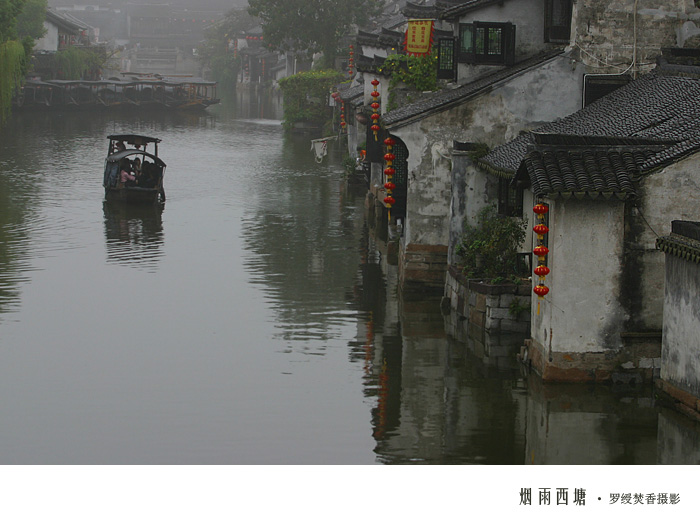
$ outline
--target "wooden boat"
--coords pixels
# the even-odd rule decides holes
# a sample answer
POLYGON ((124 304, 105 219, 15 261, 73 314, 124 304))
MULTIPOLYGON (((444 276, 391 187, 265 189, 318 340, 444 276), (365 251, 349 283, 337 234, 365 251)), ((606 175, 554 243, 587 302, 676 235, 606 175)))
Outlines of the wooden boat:
POLYGON ((105 200, 139 204, 153 204, 165 202, 165 193, 163 185, 163 178, 166 165, 158 156, 158 144, 162 140, 152 137, 133 134, 108 135, 109 145, 108 153, 105 162, 103 185, 105 189, 105 200), (150 144, 153 151, 148 152, 150 144))

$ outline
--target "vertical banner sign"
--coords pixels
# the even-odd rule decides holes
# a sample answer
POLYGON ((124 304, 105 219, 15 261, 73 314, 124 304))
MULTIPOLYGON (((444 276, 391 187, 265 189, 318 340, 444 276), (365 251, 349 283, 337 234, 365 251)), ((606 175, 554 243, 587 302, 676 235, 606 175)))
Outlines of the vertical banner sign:
POLYGON ((433 38, 434 21, 425 19, 409 19, 408 26, 405 36, 404 46, 407 54, 417 56, 425 56, 430 52, 433 38))

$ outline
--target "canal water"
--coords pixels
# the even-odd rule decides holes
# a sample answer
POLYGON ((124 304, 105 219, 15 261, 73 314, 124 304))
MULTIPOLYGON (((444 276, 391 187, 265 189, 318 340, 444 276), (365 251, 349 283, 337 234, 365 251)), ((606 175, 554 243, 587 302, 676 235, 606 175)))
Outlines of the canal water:
POLYGON ((485 355, 477 343, 451 340, 437 300, 405 301, 396 295, 396 270, 365 211, 365 189, 348 180, 340 149, 334 147, 321 164, 315 162, 308 137, 286 136, 278 120, 261 118, 261 110, 241 110, 225 103, 201 114, 136 113, 114 117, 94 113, 16 114, 0 133, 0 464, 683 464, 700 462, 698 426, 659 405, 650 387, 550 386, 524 374, 514 362, 485 355), (109 133, 144 133, 161 138, 160 155, 165 161, 167 202, 163 211, 104 205, 101 178, 109 133))

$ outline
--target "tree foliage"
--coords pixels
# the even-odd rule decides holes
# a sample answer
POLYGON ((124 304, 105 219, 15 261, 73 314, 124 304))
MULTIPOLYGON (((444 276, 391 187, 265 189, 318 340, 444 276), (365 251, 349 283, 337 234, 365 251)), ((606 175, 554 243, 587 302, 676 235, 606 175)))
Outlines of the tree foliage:
POLYGON ((20 39, 30 38, 34 40, 40 39, 45 35, 46 31, 44 24, 46 16, 47 4, 47 0, 24 0, 24 5, 22 10, 17 17, 16 28, 17 26, 17 34, 20 39))
POLYGON ((328 68, 332 67, 337 51, 340 38, 350 33, 352 25, 363 25, 382 10, 383 4, 382 0, 249 0, 249 13, 261 19, 265 41, 274 48, 285 50, 293 50, 324 53, 322 67, 328 68))
POLYGON ((464 273, 467 277, 488 279, 493 282, 499 282, 516 279, 519 273, 518 251, 525 238, 526 220, 514 218, 499 215, 493 206, 489 206, 480 211, 476 225, 466 225, 461 241, 455 249, 464 273))
POLYGON ((343 80, 343 73, 332 70, 314 70, 307 72, 303 72, 281 79, 279 84, 283 94, 284 110, 284 125, 289 128, 296 122, 309 122, 322 124, 329 115, 328 98, 331 87, 343 80))
POLYGON ((231 46, 232 41, 241 33, 259 24, 259 20, 255 19, 244 9, 231 9, 226 15, 222 21, 206 31, 204 40, 197 50, 199 62, 211 70, 212 78, 225 87, 234 85, 240 66, 240 59, 235 56, 231 46))

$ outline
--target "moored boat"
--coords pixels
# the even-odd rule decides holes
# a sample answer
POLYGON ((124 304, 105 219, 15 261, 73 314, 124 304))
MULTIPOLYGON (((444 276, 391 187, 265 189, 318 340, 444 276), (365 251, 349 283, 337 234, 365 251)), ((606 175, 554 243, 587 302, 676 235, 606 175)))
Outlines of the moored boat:
POLYGON ((158 156, 158 144, 161 140, 153 137, 133 134, 108 135, 109 143, 108 155, 105 160, 103 184, 105 191, 105 200, 139 204, 153 204, 165 202, 165 193, 163 185, 163 179, 166 165, 158 156), (149 144, 153 150, 149 152, 149 144))

